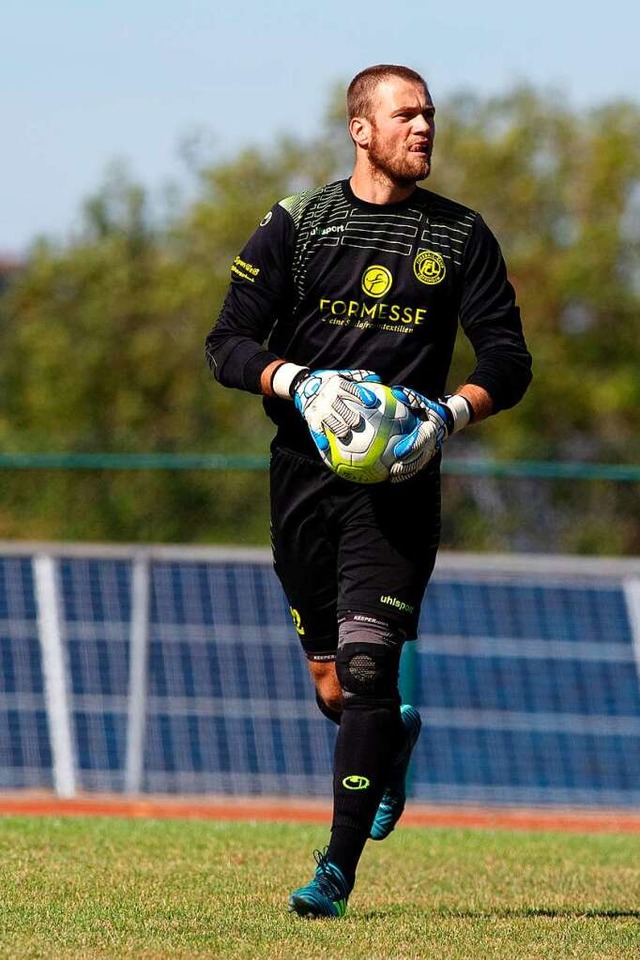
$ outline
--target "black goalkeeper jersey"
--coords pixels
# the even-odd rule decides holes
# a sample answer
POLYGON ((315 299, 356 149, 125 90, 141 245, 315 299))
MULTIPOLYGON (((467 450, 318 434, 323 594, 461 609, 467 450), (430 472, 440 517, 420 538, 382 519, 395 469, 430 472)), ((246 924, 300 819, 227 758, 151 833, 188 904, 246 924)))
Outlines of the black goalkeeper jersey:
MULTIPOLYGON (((486 389, 494 401, 494 412, 516 404, 531 380, 531 360, 523 336, 520 315, 498 243, 478 213, 421 187, 401 203, 379 205, 358 200, 346 179, 289 197, 272 207, 231 267, 231 282, 217 323, 207 338, 207 356, 215 376, 224 385, 260 393, 260 374, 271 361, 281 358, 315 369, 364 368, 377 372, 385 383, 407 385, 432 398, 444 394, 459 322, 475 352, 476 364, 466 381, 486 389)), ((278 439, 285 445, 308 453, 312 446, 305 423, 289 401, 265 397, 265 410, 278 426, 278 439)))

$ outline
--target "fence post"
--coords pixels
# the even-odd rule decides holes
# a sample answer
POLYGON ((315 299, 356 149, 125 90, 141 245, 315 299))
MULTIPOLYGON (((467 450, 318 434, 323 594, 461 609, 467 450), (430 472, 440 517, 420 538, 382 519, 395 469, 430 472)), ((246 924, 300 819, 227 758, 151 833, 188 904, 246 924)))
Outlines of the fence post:
POLYGON ((74 753, 74 740, 68 696, 68 681, 62 635, 62 619, 60 607, 60 592, 55 561, 51 555, 35 555, 33 565, 39 639, 41 650, 47 716, 52 753, 54 790, 58 796, 68 798, 76 795, 76 767, 74 753))
POLYGON ((133 560, 131 594, 132 598, 129 679, 128 713, 125 768, 125 791, 129 794, 139 794, 142 789, 144 769, 144 748, 147 705, 147 683, 150 607, 150 567, 148 555, 140 551, 133 560))
POLYGON ((640 579, 626 579, 623 583, 623 590, 630 626, 633 649, 638 681, 640 684, 640 579))

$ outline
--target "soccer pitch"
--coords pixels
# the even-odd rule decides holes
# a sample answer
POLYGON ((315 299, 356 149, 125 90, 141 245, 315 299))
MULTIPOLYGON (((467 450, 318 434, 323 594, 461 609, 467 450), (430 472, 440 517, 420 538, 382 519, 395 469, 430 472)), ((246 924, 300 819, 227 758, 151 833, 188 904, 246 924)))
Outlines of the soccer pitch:
POLYGON ((334 960, 407 960, 433 958, 447 960, 553 960, 563 958, 629 960, 640 955, 640 836, 627 834, 575 834, 404 828, 382 843, 367 845, 346 918, 336 921, 304 921, 286 912, 287 892, 310 878, 313 868, 312 849, 323 844, 327 829, 314 825, 74 818, 6 818, 0 830, 0 958, 84 958, 224 958, 228 960, 334 960))

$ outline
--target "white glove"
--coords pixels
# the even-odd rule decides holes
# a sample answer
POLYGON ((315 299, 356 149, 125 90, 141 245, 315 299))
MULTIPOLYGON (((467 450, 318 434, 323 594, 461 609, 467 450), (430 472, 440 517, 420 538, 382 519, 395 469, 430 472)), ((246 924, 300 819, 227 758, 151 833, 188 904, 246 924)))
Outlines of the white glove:
POLYGON ((440 449, 445 440, 452 434, 464 428, 471 421, 472 409, 470 403, 459 394, 434 401, 409 388, 395 385, 392 390, 397 399, 408 407, 420 420, 418 426, 405 438, 396 445, 395 452, 398 461, 390 468, 390 482, 399 482, 409 479, 423 469, 440 449))
POLYGON ((348 399, 356 399, 365 406, 376 400, 361 384, 368 382, 380 382, 380 378, 371 371, 356 369, 306 371, 297 375, 291 385, 291 390, 296 407, 306 421, 314 441, 320 451, 326 450, 329 444, 326 434, 327 430, 340 438, 346 436, 359 422, 361 416, 344 401, 348 399))

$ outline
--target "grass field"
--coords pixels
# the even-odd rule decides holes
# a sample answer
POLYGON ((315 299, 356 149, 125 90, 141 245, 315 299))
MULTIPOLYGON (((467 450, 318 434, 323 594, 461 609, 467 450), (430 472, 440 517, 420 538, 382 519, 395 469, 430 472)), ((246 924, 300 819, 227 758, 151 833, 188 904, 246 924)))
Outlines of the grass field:
POLYGON ((553 960, 562 958, 634 960, 640 956, 640 835, 629 835, 402 829, 383 843, 367 846, 345 920, 308 922, 286 913, 286 893, 311 878, 313 848, 323 844, 326 832, 322 827, 281 824, 72 818, 6 818, 0 822, 0 958, 147 958, 224 958, 228 960, 335 960, 410 960, 553 960))

